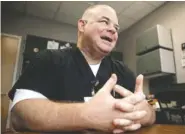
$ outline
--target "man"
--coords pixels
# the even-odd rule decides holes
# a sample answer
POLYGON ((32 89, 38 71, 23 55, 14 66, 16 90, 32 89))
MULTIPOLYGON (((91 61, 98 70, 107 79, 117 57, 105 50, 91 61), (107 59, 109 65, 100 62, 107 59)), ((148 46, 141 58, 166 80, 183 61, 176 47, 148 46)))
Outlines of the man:
POLYGON ((12 114, 12 123, 15 129, 19 131, 24 131, 24 130, 48 132, 93 129, 112 132, 116 133, 135 130, 139 129, 141 126, 153 124, 155 120, 155 113, 145 99, 143 92, 143 76, 139 75, 136 80, 131 71, 127 67, 112 59, 109 54, 115 46, 118 36, 117 31, 119 27, 116 12, 110 7, 106 5, 96 5, 88 8, 84 13, 82 17, 78 22, 78 37, 77 48, 73 49, 67 49, 51 51, 47 50, 38 54, 34 60, 30 63, 28 68, 19 79, 9 94, 10 98, 13 99, 12 114))

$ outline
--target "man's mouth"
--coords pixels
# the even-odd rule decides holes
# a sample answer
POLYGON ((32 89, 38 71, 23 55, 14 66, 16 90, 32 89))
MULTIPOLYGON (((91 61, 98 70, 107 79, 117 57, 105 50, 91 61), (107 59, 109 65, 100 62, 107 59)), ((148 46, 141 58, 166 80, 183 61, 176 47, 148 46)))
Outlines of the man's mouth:
POLYGON ((106 36, 101 36, 101 39, 105 40, 109 42, 112 42, 113 41, 110 37, 106 36))

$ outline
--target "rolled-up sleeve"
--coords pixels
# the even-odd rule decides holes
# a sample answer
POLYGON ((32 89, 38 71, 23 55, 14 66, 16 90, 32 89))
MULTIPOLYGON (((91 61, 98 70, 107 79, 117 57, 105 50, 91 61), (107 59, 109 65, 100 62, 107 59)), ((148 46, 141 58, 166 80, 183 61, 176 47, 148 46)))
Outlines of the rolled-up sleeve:
POLYGON ((50 99, 54 99, 54 101, 57 97, 57 93, 56 90, 57 86, 56 81, 57 81, 56 70, 52 60, 52 55, 50 51, 46 50, 37 54, 35 58, 31 61, 26 69, 23 73, 10 91, 9 94, 10 99, 13 100, 15 95, 16 89, 25 89, 37 92, 50 99))

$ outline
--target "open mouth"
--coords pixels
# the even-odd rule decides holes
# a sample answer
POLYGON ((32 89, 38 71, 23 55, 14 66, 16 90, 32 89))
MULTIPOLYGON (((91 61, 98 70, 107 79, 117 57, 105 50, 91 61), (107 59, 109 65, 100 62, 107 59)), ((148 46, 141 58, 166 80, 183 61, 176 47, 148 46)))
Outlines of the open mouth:
POLYGON ((106 36, 101 36, 101 39, 108 41, 108 42, 112 42, 112 39, 110 37, 106 36))

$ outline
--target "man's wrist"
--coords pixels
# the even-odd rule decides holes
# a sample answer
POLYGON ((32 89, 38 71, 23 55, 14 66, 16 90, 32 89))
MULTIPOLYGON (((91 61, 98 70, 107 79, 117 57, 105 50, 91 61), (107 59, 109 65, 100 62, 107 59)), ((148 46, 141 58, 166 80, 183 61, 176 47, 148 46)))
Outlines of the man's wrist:
POLYGON ((93 111, 91 105, 90 107, 88 101, 87 103, 83 103, 80 108, 79 114, 81 125, 82 126, 84 126, 86 130, 87 129, 97 129, 98 126, 96 125, 99 123, 95 122, 93 114, 95 114, 91 111, 93 111))
POLYGON ((74 118, 75 122, 79 123, 79 126, 83 128, 84 129, 92 129, 92 125, 90 121, 88 120, 89 116, 88 110, 86 110, 87 103, 86 105, 86 103, 82 103, 78 105, 78 108, 77 113, 74 118))

